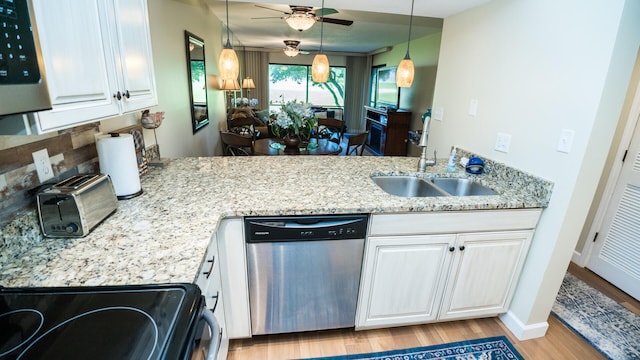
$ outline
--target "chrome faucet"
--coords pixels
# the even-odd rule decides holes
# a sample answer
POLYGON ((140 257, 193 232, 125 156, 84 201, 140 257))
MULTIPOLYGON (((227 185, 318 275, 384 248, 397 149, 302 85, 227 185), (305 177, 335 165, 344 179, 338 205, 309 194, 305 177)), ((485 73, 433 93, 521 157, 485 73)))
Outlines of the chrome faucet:
POLYGON ((424 126, 420 140, 418 146, 422 148, 421 156, 419 160, 418 167, 418 172, 425 172, 427 166, 434 166, 436 163, 436 152, 434 149, 434 156, 433 160, 429 160, 427 156, 428 135, 431 118, 429 115, 424 118, 424 126))

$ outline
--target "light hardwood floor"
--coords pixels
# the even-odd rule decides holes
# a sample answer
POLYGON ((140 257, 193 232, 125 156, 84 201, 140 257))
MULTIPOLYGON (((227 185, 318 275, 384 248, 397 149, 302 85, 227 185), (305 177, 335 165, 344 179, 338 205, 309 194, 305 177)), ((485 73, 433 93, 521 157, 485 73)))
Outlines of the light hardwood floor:
MULTIPOLYGON (((502 335, 506 336, 518 351, 525 359, 539 360, 589 360, 606 359, 598 351, 560 322, 551 314, 548 319, 549 328, 545 337, 523 341, 517 340, 498 318, 490 318, 447 322, 414 326, 362 331, 354 331, 350 329, 322 331, 294 334, 257 336, 250 339, 233 340, 230 345, 228 360, 260 359, 271 360, 290 359, 364 353, 431 345, 502 335)), ((640 303, 589 271, 571 264, 569 271, 636 313, 640 315, 640 303)))

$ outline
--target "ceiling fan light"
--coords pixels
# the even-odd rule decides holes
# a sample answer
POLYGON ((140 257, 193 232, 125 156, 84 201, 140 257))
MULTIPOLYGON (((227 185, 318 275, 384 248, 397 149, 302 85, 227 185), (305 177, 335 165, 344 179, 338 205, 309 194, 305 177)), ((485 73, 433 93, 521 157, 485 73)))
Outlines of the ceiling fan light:
POLYGON ((295 12, 285 17, 285 20, 290 27, 296 30, 301 31, 307 30, 312 27, 316 23, 316 19, 314 15, 309 13, 295 13, 295 12))
POLYGON ((314 58, 312 65, 312 81, 321 83, 328 81, 330 66, 329 68, 329 62, 327 56, 324 54, 317 54, 314 58))
POLYGON ((223 80, 237 80, 239 73, 239 62, 236 54, 234 50, 230 47, 225 47, 222 51, 219 58, 218 65, 220 73, 220 78, 223 80))
POLYGON ((283 50, 285 54, 286 55, 290 57, 294 57, 298 55, 299 53, 299 49, 290 47, 287 47, 283 49, 283 50))

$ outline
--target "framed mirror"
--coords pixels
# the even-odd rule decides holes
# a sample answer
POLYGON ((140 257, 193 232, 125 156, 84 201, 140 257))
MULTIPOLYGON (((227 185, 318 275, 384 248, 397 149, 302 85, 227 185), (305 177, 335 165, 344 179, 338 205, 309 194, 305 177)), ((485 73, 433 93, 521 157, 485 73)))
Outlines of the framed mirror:
POLYGON ((205 65, 205 55, 204 40, 197 36, 185 30, 185 37, 187 61, 187 68, 189 87, 190 104, 192 120, 193 134, 209 123, 207 99, 207 89, 205 65))

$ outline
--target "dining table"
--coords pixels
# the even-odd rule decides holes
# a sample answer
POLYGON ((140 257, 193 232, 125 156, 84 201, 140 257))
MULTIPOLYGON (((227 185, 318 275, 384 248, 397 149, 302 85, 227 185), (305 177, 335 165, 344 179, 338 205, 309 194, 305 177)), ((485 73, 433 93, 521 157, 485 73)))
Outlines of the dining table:
POLYGON ((257 155, 337 155, 341 153, 342 149, 340 145, 326 139, 319 139, 318 141, 309 143, 301 143, 299 147, 292 149, 284 148, 279 139, 275 138, 264 138, 255 140, 254 145, 254 153, 257 155))

